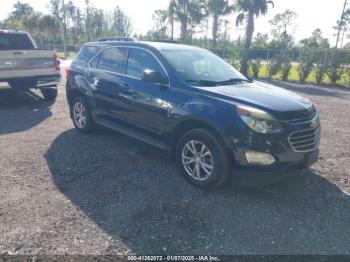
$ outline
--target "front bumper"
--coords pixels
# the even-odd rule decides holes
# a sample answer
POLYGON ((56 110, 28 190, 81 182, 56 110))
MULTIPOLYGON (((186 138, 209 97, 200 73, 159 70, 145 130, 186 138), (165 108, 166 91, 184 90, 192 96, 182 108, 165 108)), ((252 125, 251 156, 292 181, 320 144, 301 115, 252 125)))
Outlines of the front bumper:
POLYGON ((283 131, 275 134, 263 134, 255 132, 243 125, 239 133, 241 135, 235 137, 230 144, 233 154, 234 168, 233 173, 234 177, 243 184, 253 185, 265 185, 270 184, 283 178, 300 172, 306 169, 317 161, 319 153, 318 149, 321 138, 321 127, 319 118, 316 112, 311 112, 309 117, 301 119, 294 119, 283 122, 283 131), (257 164, 249 163, 245 152, 252 152, 261 153, 271 157, 276 161, 269 165, 263 163, 257 164))
POLYGON ((272 184, 283 179, 297 174, 306 169, 316 162, 317 162, 319 154, 318 148, 317 150, 303 154, 299 161, 291 162, 276 162, 276 164, 269 166, 256 166, 247 164, 247 163, 243 165, 236 162, 235 163, 232 174, 235 182, 240 185, 245 186, 263 186, 267 185, 272 184))

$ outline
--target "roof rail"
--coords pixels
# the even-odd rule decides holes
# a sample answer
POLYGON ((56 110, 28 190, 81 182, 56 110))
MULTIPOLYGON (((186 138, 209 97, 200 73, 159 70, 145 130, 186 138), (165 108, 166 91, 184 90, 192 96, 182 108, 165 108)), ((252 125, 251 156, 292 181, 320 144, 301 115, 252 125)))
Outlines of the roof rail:
POLYGON ((128 37, 103 37, 96 40, 99 42, 115 41, 128 41, 133 42, 138 41, 134 38, 128 37))
POLYGON ((158 42, 163 43, 161 42, 165 43, 169 43, 180 44, 180 42, 175 40, 150 40, 150 42, 158 42))

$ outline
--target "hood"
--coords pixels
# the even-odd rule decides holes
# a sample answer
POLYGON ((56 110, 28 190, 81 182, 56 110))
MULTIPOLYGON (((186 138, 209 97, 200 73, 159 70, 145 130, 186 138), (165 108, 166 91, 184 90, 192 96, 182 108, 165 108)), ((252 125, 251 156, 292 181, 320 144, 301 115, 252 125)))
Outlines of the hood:
POLYGON ((213 95, 220 95, 221 98, 233 101, 239 103, 249 104, 253 106, 255 105, 268 111, 273 111, 276 113, 311 110, 312 104, 308 99, 304 98, 297 94, 281 88, 268 84, 261 82, 254 82, 252 83, 246 83, 230 85, 219 86, 209 87, 200 87, 201 90, 211 93, 213 95))

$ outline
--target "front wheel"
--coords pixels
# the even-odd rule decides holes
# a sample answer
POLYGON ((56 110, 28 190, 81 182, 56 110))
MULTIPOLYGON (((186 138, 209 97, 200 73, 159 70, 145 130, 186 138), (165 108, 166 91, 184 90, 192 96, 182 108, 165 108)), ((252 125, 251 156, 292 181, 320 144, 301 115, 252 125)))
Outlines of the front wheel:
POLYGON ((84 133, 88 133, 94 130, 95 125, 92 119, 89 107, 88 106, 84 99, 80 97, 75 97, 77 98, 74 98, 71 105, 72 109, 72 117, 74 125, 79 132, 84 133))
POLYGON ((55 101, 57 97, 58 93, 58 90, 54 88, 47 88, 45 89, 41 89, 41 92, 45 99, 45 100, 50 101, 55 101))
POLYGON ((180 139, 177 146, 177 162, 182 170, 185 177, 190 183, 200 188, 209 189, 217 188, 224 184, 229 178, 231 171, 231 164, 228 151, 220 137, 214 132, 208 129, 195 129, 184 134, 180 139))

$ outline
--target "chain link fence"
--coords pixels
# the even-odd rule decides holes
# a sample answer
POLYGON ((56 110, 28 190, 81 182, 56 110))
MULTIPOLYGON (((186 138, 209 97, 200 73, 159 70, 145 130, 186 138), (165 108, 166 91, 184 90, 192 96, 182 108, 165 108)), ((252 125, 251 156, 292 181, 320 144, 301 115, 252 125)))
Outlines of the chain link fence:
MULTIPOLYGON (((258 78, 266 78, 287 81, 312 82, 312 83, 341 85, 350 87, 350 50, 344 49, 318 49, 304 48, 302 49, 294 48, 292 49, 251 49, 248 55, 249 63, 249 75, 258 78)), ((242 51, 237 49, 223 50, 225 49, 212 49, 212 51, 239 69, 242 55, 242 51)))

